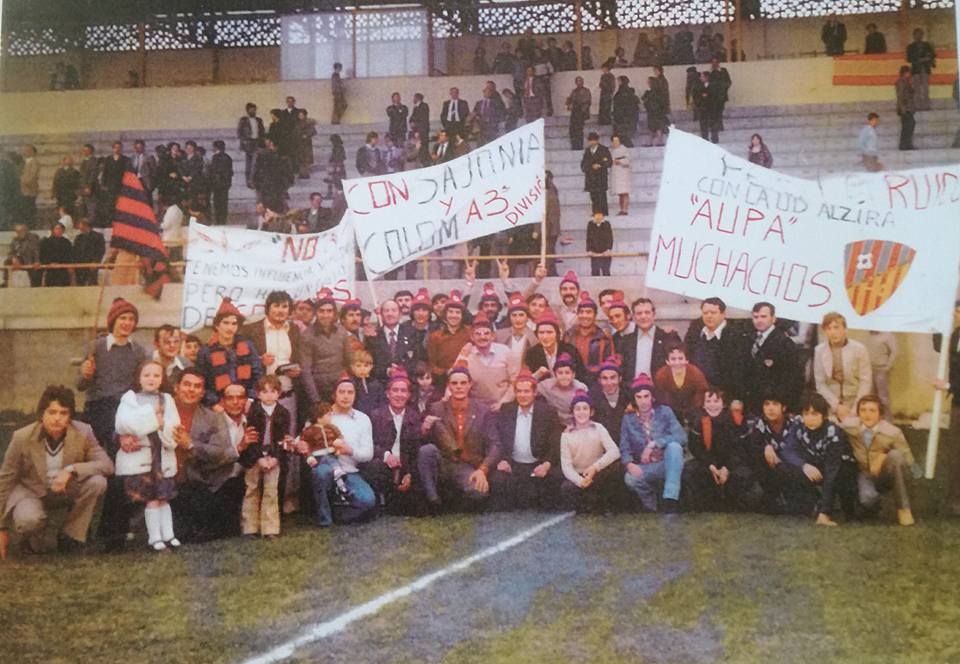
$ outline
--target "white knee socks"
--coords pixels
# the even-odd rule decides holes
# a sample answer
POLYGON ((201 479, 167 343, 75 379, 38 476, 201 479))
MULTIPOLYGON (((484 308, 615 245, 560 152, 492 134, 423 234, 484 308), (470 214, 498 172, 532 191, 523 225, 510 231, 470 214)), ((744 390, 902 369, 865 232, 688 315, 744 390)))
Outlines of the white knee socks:
POLYGON ((153 548, 160 550, 164 549, 161 522, 161 515, 162 507, 148 507, 144 508, 144 515, 148 537, 148 544, 153 548))
POLYGON ((180 546, 180 542, 176 538, 174 534, 172 511, 168 502, 159 508, 160 526, 162 538, 167 545, 174 547, 180 546))

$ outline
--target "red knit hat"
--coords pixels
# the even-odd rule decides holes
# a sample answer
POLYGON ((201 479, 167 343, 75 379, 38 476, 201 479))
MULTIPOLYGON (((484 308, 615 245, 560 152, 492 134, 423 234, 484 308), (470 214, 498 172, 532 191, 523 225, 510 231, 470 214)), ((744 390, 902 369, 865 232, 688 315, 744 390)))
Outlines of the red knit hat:
POLYGON ((493 322, 486 315, 482 310, 473 316, 472 325, 473 329, 480 327, 486 327, 492 331, 495 330, 493 322))
POLYGON ((653 381, 649 375, 642 373, 635 378, 630 387, 631 392, 634 396, 639 392, 645 390, 651 392, 653 395, 655 390, 653 381))
POLYGON ((345 301, 341 306, 341 310, 344 311, 354 310, 358 311, 362 309, 362 304, 360 300, 353 298, 345 301))
POLYGON ((107 328, 108 332, 112 333, 116 321, 122 314, 130 313, 134 315, 135 319, 135 327, 139 320, 139 313, 137 309, 133 304, 121 297, 114 298, 107 316, 107 328))
POLYGON ((236 316, 239 324, 243 323, 245 318, 238 308, 234 305, 229 297, 224 297, 217 311, 213 320, 213 326, 215 327, 225 318, 231 316, 236 316))
POLYGON ((344 370, 338 377, 333 386, 334 392, 341 383, 347 383, 354 384, 352 376, 344 370))
POLYGON ((460 373, 466 375, 469 380, 471 377, 468 366, 466 362, 461 360, 454 364, 448 372, 448 377, 452 376, 455 374, 460 373))
POLYGON ((630 306, 625 302, 623 291, 618 291, 614 293, 613 299, 608 306, 608 311, 617 308, 623 309, 629 317, 630 313, 630 306))
POLYGON ((522 368, 514 379, 514 385, 521 383, 532 383, 536 388, 538 381, 531 371, 525 367, 522 368))
POLYGON ((395 366, 388 369, 387 372, 387 387, 388 387, 395 382, 402 381, 410 385, 411 383, 409 376, 404 368, 395 366))
POLYGON ((523 311, 529 314, 529 308, 521 293, 517 292, 510 295, 508 301, 508 313, 512 313, 515 311, 523 311))
POLYGON ((444 307, 444 311, 452 307, 456 307, 462 310, 466 309, 465 308, 460 290, 453 289, 450 293, 449 297, 444 307))
POLYGON ((561 280, 560 284, 561 288, 564 283, 571 283, 575 285, 579 290, 580 284, 577 275, 574 271, 570 270, 571 271, 567 271, 561 280))
POLYGON ((323 286, 317 293, 316 302, 317 307, 327 304, 332 304, 336 307, 336 303, 332 289, 323 286))
POLYGON ((579 296, 579 300, 577 305, 577 309, 586 308, 592 308, 596 313, 597 309, 597 305, 592 299, 588 291, 581 291, 579 296))
POLYGON ((496 302, 499 306, 500 300, 496 292, 495 286, 491 281, 484 284, 479 302, 481 305, 485 302, 496 302))
POLYGON ((567 367, 573 369, 575 365, 574 359, 569 353, 563 352, 558 355, 555 361, 554 366, 554 372, 558 369, 563 367, 567 367))
POLYGON ((598 375, 604 371, 611 370, 619 373, 621 371, 622 359, 620 355, 614 354, 604 360, 599 366, 598 371, 598 375))
POLYGON ((425 288, 420 288, 413 298, 411 305, 411 311, 417 308, 424 308, 430 311, 432 311, 431 299, 428 290, 425 288))
POLYGON ((561 326, 559 321, 553 311, 547 308, 536 321, 536 328, 539 328, 540 326, 545 324, 552 325, 559 336, 561 333, 561 326))
POLYGON ((592 409, 592 400, 588 392, 583 390, 577 390, 574 396, 571 401, 571 409, 578 403, 587 403, 592 409))

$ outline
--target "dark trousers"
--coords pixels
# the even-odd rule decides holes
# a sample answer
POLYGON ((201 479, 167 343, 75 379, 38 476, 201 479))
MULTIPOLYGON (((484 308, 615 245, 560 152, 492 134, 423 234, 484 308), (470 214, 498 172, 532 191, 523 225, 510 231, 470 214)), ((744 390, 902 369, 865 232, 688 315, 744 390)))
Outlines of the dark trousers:
POLYGON ((424 493, 429 503, 440 503, 441 498, 448 499, 465 498, 472 502, 481 502, 486 500, 489 494, 477 492, 469 480, 469 476, 477 469, 468 463, 452 461, 443 457, 438 448, 432 444, 427 444, 422 446, 418 452, 418 470, 422 481, 424 493))
POLYGON ((755 511, 760 507, 763 493, 759 483, 751 469, 743 465, 738 465, 731 468, 729 478, 724 485, 718 486, 714 480, 708 465, 698 460, 694 459, 685 463, 682 476, 682 489, 686 506, 690 511, 755 511))
POLYGON ((558 467, 552 467, 544 478, 533 477, 532 472, 540 463, 520 463, 510 460, 511 472, 494 471, 490 480, 492 509, 499 511, 508 511, 520 509, 537 509, 550 510, 557 509, 559 505, 558 494, 562 473, 558 467))
POLYGON ((598 124, 603 125, 607 125, 611 124, 612 96, 613 95, 601 94, 599 101, 598 124))
POLYGON ((606 256, 601 257, 590 257, 591 271, 591 276, 610 276, 611 272, 610 271, 612 261, 612 257, 606 256))
POLYGON ((759 507, 761 511, 770 514, 810 515, 816 501, 816 493, 809 494, 809 483, 801 469, 782 462, 771 468, 762 462, 753 469, 762 489, 762 497, 759 507))
POLYGON ((228 203, 229 187, 217 187, 212 189, 212 201, 214 209, 214 219, 216 225, 226 225, 228 216, 228 203))
POLYGON ((408 469, 404 468, 392 469, 381 459, 375 458, 372 461, 358 465, 360 475, 373 489, 379 502, 383 505, 389 514, 414 516, 418 516, 424 514, 424 503, 422 485, 415 469, 408 469), (404 476, 408 471, 411 475, 411 486, 408 490, 403 492, 399 491, 399 486, 404 476))
POLYGON ((913 137, 916 124, 913 112, 904 112, 900 114, 901 126, 899 145, 899 150, 908 150, 913 149, 913 137))
POLYGON ((245 489, 243 476, 229 478, 217 491, 213 491, 205 484, 197 482, 188 482, 178 487, 178 495, 171 503, 175 521, 175 531, 183 541, 196 542, 239 536, 240 532, 240 513, 245 489))
POLYGON ((569 132, 570 143, 572 150, 583 150, 584 146, 584 127, 588 116, 577 113, 573 113, 570 117, 569 132))
POLYGON ((249 152, 245 152, 245 178, 248 186, 253 186, 253 175, 256 158, 256 151, 254 150, 249 152))
POLYGON ((609 214, 609 210, 607 198, 607 191, 605 190, 591 190, 590 193, 592 212, 593 213, 601 212, 605 217, 609 214))
POLYGON ((954 396, 954 403, 951 409, 949 434, 950 438, 948 460, 946 472, 947 482, 947 489, 945 510, 949 515, 960 516, 960 404, 956 403, 960 401, 960 397, 954 396))
POLYGON ((583 489, 566 479, 562 481, 560 488, 559 504, 563 510, 574 510, 578 512, 595 513, 611 510, 621 502, 623 494, 623 471, 619 462, 615 462, 597 474, 589 488, 583 489))
POLYGON ((700 110, 700 125, 701 137, 705 140, 709 140, 715 144, 719 142, 719 133, 721 122, 721 118, 717 115, 711 112, 704 110, 700 110))
MULTIPOLYGON (((116 541, 128 532, 130 525, 130 519, 134 512, 124 490, 122 478, 113 475, 108 479, 99 526, 98 536, 103 539, 116 541)), ((119 448, 115 438, 115 419, 120 397, 106 397, 87 402, 84 411, 84 419, 91 426, 98 441, 114 462, 119 448)))
POLYGON ((22 196, 21 203, 22 221, 31 229, 35 228, 36 217, 37 213, 36 198, 35 196, 22 196))
POLYGON ((857 479, 858 469, 856 463, 837 460, 824 463, 819 469, 823 477, 819 484, 815 484, 809 480, 800 468, 794 468, 791 472, 799 471, 800 475, 795 475, 796 480, 792 485, 796 491, 795 495, 787 497, 788 504, 798 513, 811 513, 810 505, 818 513, 830 516, 834 513, 835 498, 839 497, 842 509, 848 518, 852 518, 855 512, 857 495, 857 479))

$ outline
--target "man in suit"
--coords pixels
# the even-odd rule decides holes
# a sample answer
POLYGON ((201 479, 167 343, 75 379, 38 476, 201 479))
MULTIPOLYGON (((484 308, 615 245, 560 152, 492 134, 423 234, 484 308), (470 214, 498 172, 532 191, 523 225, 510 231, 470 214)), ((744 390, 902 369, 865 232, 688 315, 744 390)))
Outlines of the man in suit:
POLYGON ((644 374, 650 376, 655 375, 658 370, 666 365, 668 347, 674 343, 680 343, 680 336, 673 330, 668 331, 656 325, 656 308, 651 299, 639 298, 632 303, 633 318, 636 326, 633 332, 622 336, 620 346, 620 351, 623 357, 623 369, 622 374, 625 382, 632 383, 637 376, 644 374))
POLYGON ((61 165, 54 174, 51 192, 58 208, 63 208, 69 215, 74 215, 77 196, 81 183, 81 176, 79 172, 74 166, 74 161, 72 155, 65 155, 61 161, 61 165))
POLYGON ((105 158, 101 166, 101 189, 100 206, 98 206, 98 214, 103 225, 109 225, 122 185, 123 174, 132 167, 130 161, 123 153, 123 144, 119 141, 114 141, 111 147, 111 155, 105 158))
POLYGON ((600 212, 605 216, 609 214, 607 195, 609 170, 612 164, 611 154, 608 148, 599 144, 599 135, 595 132, 590 132, 588 136, 588 146, 585 150, 581 162, 581 169, 585 179, 584 190, 590 193, 592 213, 600 212))
POLYGON ((797 406, 803 386, 803 374, 796 345, 776 323, 775 306, 767 302, 759 302, 752 309, 753 330, 744 335, 739 354, 739 361, 744 370, 745 403, 749 412, 756 414, 761 412, 763 394, 778 390, 783 396, 783 404, 792 412, 797 406))
POLYGON ((98 501, 107 489, 106 477, 113 474, 114 468, 110 458, 91 436, 86 435, 71 423, 76 410, 73 391, 63 386, 48 386, 39 400, 37 411, 38 421, 15 431, 0 468, 0 559, 6 559, 9 540, 8 523, 23 537, 26 550, 39 553, 59 548, 65 551, 80 548, 86 542, 88 530, 98 501), (46 532, 48 510, 65 507, 70 509, 58 537, 46 532))
POLYGON ((739 350, 742 343, 742 329, 726 318, 726 303, 718 297, 711 297, 701 302, 701 317, 691 321, 683 342, 687 346, 689 362, 701 370, 710 385, 723 390, 729 403, 743 398, 742 370, 739 360, 739 350))
MULTIPOLYGON (((948 353, 948 381, 942 381, 937 379, 934 384, 937 389, 946 391, 952 398, 952 405, 950 417, 950 430, 952 439, 951 450, 947 472, 947 494, 945 500, 945 513, 950 516, 960 517, 960 299, 955 302, 954 321, 954 330, 950 338, 948 348, 943 351, 948 353)), ((941 353, 942 335, 936 334, 933 338, 934 351, 941 353)))
POLYGON ((189 193, 192 197, 199 193, 205 193, 207 186, 206 181, 205 162, 198 149, 196 142, 192 140, 187 140, 184 145, 185 158, 180 169, 181 178, 186 185, 189 193))
POLYGON ((331 229, 335 226, 330 209, 322 207, 323 197, 320 192, 312 192, 310 195, 310 206, 307 214, 306 221, 308 232, 312 233, 321 232, 331 229))
POLYGON ((371 416, 373 434, 374 454, 372 460, 360 466, 360 473, 377 492, 384 497, 389 512, 399 514, 417 514, 419 506, 416 499, 418 491, 417 457, 422 440, 421 416, 416 406, 409 405, 412 392, 410 380, 405 370, 399 369, 391 373, 386 386, 387 404, 375 410, 371 416))
POLYGON ((154 155, 146 153, 145 143, 143 139, 138 139, 134 141, 133 155, 130 159, 132 169, 137 176, 144 188, 151 203, 153 192, 156 187, 156 181, 157 161, 154 155))
POLYGON ((224 140, 214 140, 213 145, 214 150, 209 169, 209 185, 212 191, 212 197, 214 209, 214 220, 217 225, 225 225, 228 219, 229 199, 229 190, 232 185, 233 177, 233 165, 232 158, 226 153, 224 140))
POLYGON ((230 386, 224 390, 223 412, 219 413, 200 404, 205 392, 203 374, 195 368, 187 368, 182 372, 174 390, 174 400, 182 425, 188 434, 187 438, 176 441, 178 495, 171 503, 179 539, 186 541, 203 541, 240 534, 240 510, 244 492, 242 468, 238 463, 239 455, 248 445, 257 442, 258 435, 255 429, 243 426, 242 409, 246 407, 246 392, 240 385, 230 386), (230 426, 237 431, 236 441, 232 438, 230 426), (236 398, 227 398, 228 393, 236 398))
POLYGON ((500 458, 500 443, 495 414, 469 396, 472 383, 469 372, 464 366, 454 366, 449 372, 447 383, 450 399, 432 404, 423 426, 430 431, 432 443, 425 444, 419 449, 417 464, 427 501, 433 510, 440 506, 442 493, 461 496, 475 503, 487 500, 490 489, 488 477, 494 470, 500 458))
POLYGON ((36 200, 39 194, 39 175, 40 167, 35 146, 27 144, 22 148, 23 164, 20 176, 22 203, 23 220, 32 227, 36 220, 36 200))
POLYGON ((529 308, 526 301, 521 293, 513 293, 508 300, 508 314, 509 326, 495 331, 495 341, 506 346, 510 350, 509 361, 510 376, 518 376, 527 350, 537 344, 537 338, 529 324, 529 308))
POLYGON ((279 130, 280 138, 278 146, 282 156, 295 161, 295 155, 290 151, 298 144, 295 136, 297 129, 297 120, 300 109, 296 107, 296 99, 292 96, 285 97, 285 107, 279 112, 279 130))
POLYGON ((441 123, 443 127, 451 137, 455 135, 462 135, 465 131, 465 123, 470 111, 468 102, 459 98, 459 89, 455 87, 450 88, 450 98, 443 103, 441 111, 441 123))
POLYGON ((245 155, 245 176, 248 188, 254 188, 253 176, 255 159, 259 148, 263 147, 263 140, 266 134, 262 119, 257 116, 257 106, 252 103, 246 103, 246 114, 239 119, 237 127, 237 136, 240 142, 240 146, 245 155))
POLYGON ((356 168, 359 174, 364 177, 374 175, 383 174, 386 169, 382 152, 377 146, 379 135, 377 132, 371 131, 366 136, 366 143, 358 149, 356 157, 356 168))
POLYGON ((400 322, 400 307, 395 300, 390 299, 383 301, 380 307, 380 317, 381 325, 376 336, 365 338, 364 345, 373 358, 373 377, 381 381, 385 381, 391 368, 403 368, 408 374, 412 372, 414 362, 419 358, 415 340, 409 332, 400 322))
POLYGON ((873 379, 871 362, 866 346, 860 342, 848 337, 845 317, 838 313, 830 312, 823 317, 822 326, 825 340, 814 349, 814 376, 816 389, 826 400, 839 421, 854 414, 854 408, 860 399, 873 393, 873 379))
POLYGON ((711 68, 708 75, 711 85, 716 85, 718 98, 717 103, 717 113, 720 131, 724 129, 723 122, 723 115, 725 111, 725 106, 729 99, 729 90, 732 86, 732 80, 727 69, 721 66, 719 59, 715 57, 711 61, 711 68))
POLYGON ((523 370, 514 381, 515 400, 503 405, 497 416, 497 424, 501 447, 501 458, 491 481, 493 485, 491 492, 494 510, 502 511, 517 509, 553 509, 561 478, 559 445, 561 425, 555 409, 541 399, 537 399, 537 381, 529 371, 523 370))
POLYGON ((434 146, 431 153, 431 159, 434 164, 444 163, 454 158, 453 148, 449 140, 449 134, 445 129, 441 129, 438 133, 437 142, 434 146))
POLYGON ((97 200, 99 193, 99 175, 100 163, 98 158, 95 154, 95 147, 91 144, 85 144, 82 149, 82 158, 79 170, 81 175, 80 189, 81 203, 80 216, 86 215, 92 222, 96 221, 98 212, 97 205, 97 200))
POLYGON ((424 101, 424 97, 422 93, 415 93, 413 99, 413 106, 410 113, 409 124, 412 129, 418 132, 421 142, 420 160, 421 164, 427 164, 430 156, 430 109, 428 104, 424 101))
POLYGON ((406 135, 409 110, 407 106, 401 103, 401 96, 398 92, 394 92, 391 96, 391 105, 386 108, 386 112, 389 122, 389 126, 387 135, 391 137, 395 145, 403 145, 406 135))
POLYGON ((482 98, 476 102, 472 115, 478 119, 480 128, 480 135, 479 144, 484 144, 495 140, 499 135, 499 128, 504 116, 504 112, 502 100, 498 94, 494 97, 495 91, 492 82, 488 82, 483 89, 482 98))
POLYGON ((268 137, 265 140, 263 149, 259 151, 254 166, 254 185, 261 201, 267 209, 279 213, 285 212, 286 206, 287 190, 291 182, 291 175, 287 160, 281 158, 272 139, 268 137))
POLYGON ((592 100, 590 91, 584 85, 584 78, 578 75, 575 79, 575 87, 566 100, 566 105, 570 113, 569 135, 572 150, 583 150, 583 132, 585 124, 590 116, 590 109, 592 100))

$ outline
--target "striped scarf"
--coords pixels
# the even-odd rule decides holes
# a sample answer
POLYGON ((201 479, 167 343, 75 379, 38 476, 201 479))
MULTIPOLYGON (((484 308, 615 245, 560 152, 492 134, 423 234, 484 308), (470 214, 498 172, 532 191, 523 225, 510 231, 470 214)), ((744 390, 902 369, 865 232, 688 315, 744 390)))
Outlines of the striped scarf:
POLYGON ((214 379, 214 389, 219 393, 234 382, 239 382, 249 387, 248 383, 252 378, 252 359, 254 352, 250 343, 245 339, 238 337, 232 347, 227 347, 220 344, 216 334, 214 334, 208 343, 210 347, 210 362, 214 379))

